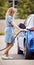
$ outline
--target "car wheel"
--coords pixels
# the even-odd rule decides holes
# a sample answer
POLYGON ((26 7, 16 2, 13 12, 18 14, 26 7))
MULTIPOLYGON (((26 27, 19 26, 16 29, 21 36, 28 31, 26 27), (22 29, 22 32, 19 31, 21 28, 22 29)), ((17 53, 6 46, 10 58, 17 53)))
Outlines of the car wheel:
POLYGON ((28 49, 26 44, 25 46, 24 57, 26 59, 31 59, 31 53, 28 49))
POLYGON ((23 54, 23 53, 22 49, 21 51, 18 45, 18 54, 23 54))

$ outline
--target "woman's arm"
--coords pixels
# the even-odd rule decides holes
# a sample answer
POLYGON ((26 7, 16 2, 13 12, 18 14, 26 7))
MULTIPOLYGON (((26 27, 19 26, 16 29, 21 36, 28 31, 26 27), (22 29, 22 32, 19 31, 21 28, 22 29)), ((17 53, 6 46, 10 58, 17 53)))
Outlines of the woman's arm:
POLYGON ((25 30, 18 27, 15 22, 11 22, 11 24, 19 30, 21 31, 25 31, 25 30))
POLYGON ((18 29, 20 29, 16 24, 15 22, 11 22, 12 25, 18 29))

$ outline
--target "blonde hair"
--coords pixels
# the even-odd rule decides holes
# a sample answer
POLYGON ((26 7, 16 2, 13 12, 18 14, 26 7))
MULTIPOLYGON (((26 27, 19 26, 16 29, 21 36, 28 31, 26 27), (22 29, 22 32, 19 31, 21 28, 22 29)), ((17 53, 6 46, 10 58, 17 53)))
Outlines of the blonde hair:
POLYGON ((12 10, 15 14, 16 10, 16 9, 12 7, 10 7, 7 11, 6 16, 7 16, 12 14, 12 10))

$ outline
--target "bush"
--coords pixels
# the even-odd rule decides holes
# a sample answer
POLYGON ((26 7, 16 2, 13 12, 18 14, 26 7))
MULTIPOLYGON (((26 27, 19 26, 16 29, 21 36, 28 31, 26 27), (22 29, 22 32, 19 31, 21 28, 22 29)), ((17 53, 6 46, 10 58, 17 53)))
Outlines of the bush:
POLYGON ((0 19, 5 19, 5 15, 8 8, 6 7, 0 7, 0 19))
POLYGON ((0 32, 0 35, 4 35, 5 33, 4 32, 0 32))
POLYGON ((5 19, 5 15, 7 10, 12 4, 13 3, 9 3, 8 0, 2 0, 4 1, 0 0, 0 19, 5 19))
POLYGON ((34 14, 34 0, 18 0, 17 10, 18 12, 18 16, 17 14, 18 18, 23 19, 27 18, 28 15, 33 14, 34 14))

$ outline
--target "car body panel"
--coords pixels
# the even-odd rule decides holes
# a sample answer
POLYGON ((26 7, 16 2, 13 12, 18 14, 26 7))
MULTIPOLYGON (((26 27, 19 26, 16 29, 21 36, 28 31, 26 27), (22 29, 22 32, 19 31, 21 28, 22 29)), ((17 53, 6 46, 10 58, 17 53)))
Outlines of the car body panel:
POLYGON ((20 32, 17 38, 19 39, 17 40, 19 45, 20 50, 24 51, 22 50, 24 50, 24 46, 23 45, 25 36, 25 32, 20 32))
POLYGON ((32 31, 28 30, 26 33, 26 43, 29 50, 29 51, 33 52, 31 51, 34 51, 34 31, 32 31), (32 39, 32 46, 30 48, 30 42, 32 39))
MULTIPOLYGON (((34 14, 32 14, 28 16, 24 24, 25 24, 26 28, 27 31, 26 31, 24 36, 23 36, 26 40, 26 44, 28 49, 30 52, 34 52, 34 31, 28 30, 32 27, 34 27, 34 14), (30 42, 32 39, 32 47, 30 47, 30 42)), ((22 46, 22 42, 21 45, 20 50, 22 46)), ((20 34, 19 38, 21 36, 20 34)), ((23 42, 23 44, 24 44, 24 43, 23 42)), ((20 45, 19 44, 19 46, 20 46, 20 45)))

